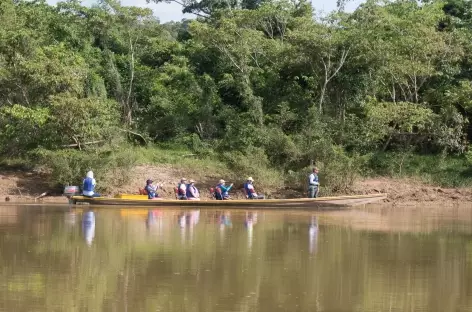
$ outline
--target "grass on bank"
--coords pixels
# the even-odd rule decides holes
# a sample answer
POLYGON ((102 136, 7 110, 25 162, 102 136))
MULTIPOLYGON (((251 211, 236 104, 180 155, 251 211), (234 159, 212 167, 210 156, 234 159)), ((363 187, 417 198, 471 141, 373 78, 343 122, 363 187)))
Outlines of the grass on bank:
MULTIPOLYGON (((164 165, 195 173, 212 181, 218 176, 230 181, 242 184, 247 176, 252 176, 257 182, 257 187, 270 196, 277 194, 282 190, 286 193, 294 192, 305 192, 307 177, 310 171, 309 166, 294 171, 275 168, 261 150, 255 149, 245 154, 234 152, 216 155, 210 152, 197 154, 188 149, 179 146, 167 145, 146 147, 122 146, 117 148, 89 151, 68 150, 54 151, 39 150, 32 154, 21 158, 0 158, 0 166, 5 169, 24 170, 41 169, 47 172, 51 185, 60 188, 64 185, 78 185, 88 170, 93 170, 97 179, 108 182, 100 184, 102 188, 112 180, 111 188, 129 183, 129 176, 135 166, 142 165, 158 166, 164 165)), ((348 155, 341 151, 336 151, 328 161, 320 162, 316 164, 320 169, 320 179, 323 196, 338 194, 347 194, 358 179, 370 177, 415 178, 433 186, 450 187, 472 187, 472 154, 463 156, 421 155, 410 153, 389 152, 364 155, 348 155)), ((103 188, 99 191, 106 193, 111 190, 103 188)))
POLYGON ((425 183, 433 186, 448 187, 454 188, 457 187, 472 187, 472 166, 470 152, 463 156, 424 155, 420 155, 412 153, 405 153, 392 152, 388 153, 379 153, 372 155, 365 169, 364 175, 369 176, 384 176, 395 178, 415 178, 425 183))
MULTIPOLYGON (((37 150, 24 158, 6 159, 0 160, 0 166, 11 169, 16 168, 22 168, 22 170, 30 170, 34 169, 46 172, 51 186, 59 190, 65 185, 80 185, 85 173, 89 170, 93 170, 97 180, 106 181, 99 184, 99 191, 106 194, 110 192, 117 187, 124 186, 129 183, 133 168, 140 165, 174 167, 180 172, 188 172, 210 180, 214 183, 221 177, 228 181, 242 184, 247 176, 252 176, 257 182, 259 187, 270 194, 281 188, 284 182, 282 171, 271 168, 266 156, 256 155, 251 161, 245 156, 237 152, 220 155, 215 155, 211 153, 201 153, 197 154, 188 149, 172 145, 141 147, 122 145, 114 148, 107 147, 97 150, 82 151, 71 149, 54 151, 44 150, 37 150)), ((180 176, 176 176, 176 182, 180 176)))
POLYGON ((241 187, 247 177, 251 176, 257 181, 258 185, 268 193, 273 193, 284 186, 284 176, 282 171, 272 167, 267 158, 261 151, 256 150, 252 151, 252 157, 248 158, 247 156, 237 152, 225 153, 218 155, 211 153, 196 154, 189 150, 178 146, 166 145, 168 146, 139 147, 132 150, 136 157, 136 165, 172 165, 191 172, 198 172, 199 176, 214 177, 220 177, 235 183, 235 187, 241 187))

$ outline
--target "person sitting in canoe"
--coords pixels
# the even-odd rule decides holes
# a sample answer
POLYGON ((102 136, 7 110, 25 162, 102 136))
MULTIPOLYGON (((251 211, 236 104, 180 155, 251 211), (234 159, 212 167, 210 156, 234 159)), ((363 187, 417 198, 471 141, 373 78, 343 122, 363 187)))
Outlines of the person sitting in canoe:
POLYGON ((190 179, 186 189, 186 196, 188 200, 200 200, 200 197, 198 189, 195 186, 195 181, 192 179, 190 179))
POLYGON ((155 186, 151 183, 155 182, 149 178, 146 182, 145 191, 147 192, 148 198, 149 199, 161 199, 157 193, 157 191, 159 187, 158 185, 155 186))
POLYGON ((187 191, 186 178, 181 178, 180 183, 178 183, 176 192, 177 198, 177 199, 182 200, 187 200, 187 196, 186 195, 187 191))
POLYGON ((311 174, 309 175, 308 180, 308 198, 316 198, 318 197, 319 189, 319 182, 318 173, 319 171, 317 167, 314 167, 311 174))
POLYGON ((254 180, 253 179, 252 177, 248 177, 246 182, 244 184, 244 191, 247 199, 264 199, 264 195, 259 195, 257 194, 253 185, 254 180))
POLYGON ((218 200, 226 200, 230 199, 229 192, 233 185, 233 183, 232 183, 228 186, 225 185, 225 180, 221 179, 216 187, 215 194, 215 199, 218 200))
POLYGON ((95 191, 96 181, 94 178, 93 172, 92 171, 88 171, 90 172, 87 172, 86 176, 83 181, 83 188, 82 192, 83 196, 90 197, 100 197, 100 194, 96 193, 95 191))

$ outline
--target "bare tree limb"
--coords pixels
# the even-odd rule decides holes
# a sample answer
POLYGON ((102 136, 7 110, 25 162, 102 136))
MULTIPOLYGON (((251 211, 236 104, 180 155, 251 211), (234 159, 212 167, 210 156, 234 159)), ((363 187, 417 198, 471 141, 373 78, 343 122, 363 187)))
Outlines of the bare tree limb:
POLYGON ((136 132, 126 129, 120 129, 121 131, 126 132, 132 134, 141 138, 146 145, 148 144, 147 140, 144 137, 144 136, 136 132))
POLYGON ((77 143, 75 145, 77 146, 80 151, 81 149, 81 145, 79 140, 74 136, 72 136, 73 140, 77 143))
MULTIPOLYGON (((184 12, 186 13, 193 14, 200 17, 207 18, 209 17, 210 13, 206 12, 203 12, 208 15, 206 15, 200 14, 202 13, 194 12, 184 12)), ((187 6, 183 3, 177 0, 169 0, 165 2, 172 2, 176 3, 180 5, 184 8, 187 6)), ((153 1, 153 2, 157 3, 161 1, 153 1)), ((148 3, 151 1, 147 1, 148 3)))
POLYGON ((331 74, 331 69, 332 65, 331 60, 331 53, 328 54, 327 64, 326 62, 323 58, 321 59, 324 69, 324 80, 323 85, 321 89, 321 93, 319 103, 319 109, 321 113, 322 109, 322 108, 325 95, 328 83, 336 76, 344 64, 349 53, 349 49, 345 50, 343 50, 337 67, 335 67, 333 72, 331 74))
POLYGON ((80 146, 85 145, 89 145, 96 144, 104 142, 104 140, 92 141, 90 142, 78 143, 78 141, 74 139, 77 143, 73 144, 70 144, 62 145, 62 147, 79 147, 80 149, 80 146))

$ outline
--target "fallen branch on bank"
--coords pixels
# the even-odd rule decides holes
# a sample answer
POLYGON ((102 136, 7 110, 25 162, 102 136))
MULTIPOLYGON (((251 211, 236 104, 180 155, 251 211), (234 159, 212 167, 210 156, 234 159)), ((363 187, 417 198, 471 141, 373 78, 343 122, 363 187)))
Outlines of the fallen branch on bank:
POLYGON ((144 136, 136 132, 130 130, 124 129, 120 129, 121 131, 126 132, 130 134, 132 134, 138 137, 143 141, 146 146, 148 143, 144 136))
POLYGON ((48 193, 49 192, 43 192, 43 193, 36 197, 35 196, 35 200, 39 199, 46 196, 48 193))
POLYGON ((104 142, 104 140, 99 140, 97 141, 93 141, 81 143, 76 143, 72 144, 62 145, 62 147, 79 147, 80 149, 80 146, 85 145, 89 145, 96 144, 104 142))

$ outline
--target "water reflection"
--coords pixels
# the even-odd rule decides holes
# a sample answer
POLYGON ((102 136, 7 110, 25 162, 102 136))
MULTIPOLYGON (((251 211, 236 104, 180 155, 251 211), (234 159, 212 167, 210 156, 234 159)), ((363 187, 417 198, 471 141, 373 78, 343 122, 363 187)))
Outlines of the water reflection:
POLYGON ((316 253, 317 244, 318 238, 318 225, 317 218, 316 216, 312 216, 309 228, 309 250, 310 254, 316 253))
POLYGON ((87 211, 83 213, 82 225, 82 229, 85 241, 86 241, 87 245, 91 245, 95 236, 95 213, 92 211, 87 211))
POLYGON ((262 311, 415 311, 450 312, 472 310, 472 212, 466 209, 440 213, 429 208, 423 211, 370 209, 327 213, 210 210, 124 209, 64 210, 60 212, 44 209, 17 208, 3 211, 4 215, 15 215, 16 222, 0 229, 0 285, 1 311, 262 311))
POLYGON ((247 243, 247 247, 249 251, 252 249, 253 241, 253 230, 254 226, 257 222, 257 213, 251 212, 246 212, 245 222, 244 223, 247 230, 247 238, 248 242, 247 243))
POLYGON ((74 226, 76 224, 77 220, 77 214, 76 210, 72 209, 68 211, 64 214, 64 217, 66 225, 70 226, 74 226))
POLYGON ((16 223, 18 221, 17 210, 15 207, 0 207, 0 227, 3 225, 7 225, 16 223))
POLYGON ((222 230, 226 228, 230 228, 232 227, 231 214, 229 211, 223 211, 225 212, 220 212, 219 219, 220 229, 222 230))
POLYGON ((194 231, 194 227, 198 224, 200 216, 200 210, 193 210, 191 211, 184 211, 177 216, 178 223, 181 231, 181 244, 185 244, 187 240, 191 244, 193 243, 194 231), (187 237, 187 233, 188 231, 188 235, 187 237))
POLYGON ((225 229, 231 229, 232 227, 231 215, 230 211, 221 211, 217 213, 217 220, 218 218, 217 224, 219 225, 219 229, 220 237, 219 235, 220 245, 224 245, 225 241, 225 238, 227 234, 225 229))
POLYGON ((191 211, 185 211, 179 214, 178 217, 178 221, 179 225, 181 228, 192 227, 199 223, 200 210, 193 210, 191 211))
POLYGON ((154 227, 157 223, 156 219, 156 214, 154 210, 149 210, 147 215, 146 222, 146 226, 148 230, 152 227, 154 227))

